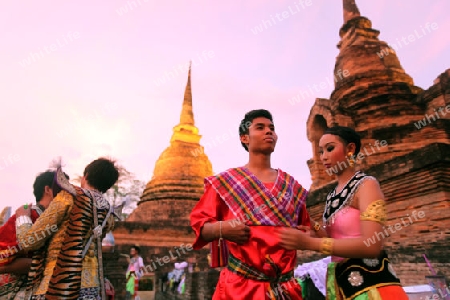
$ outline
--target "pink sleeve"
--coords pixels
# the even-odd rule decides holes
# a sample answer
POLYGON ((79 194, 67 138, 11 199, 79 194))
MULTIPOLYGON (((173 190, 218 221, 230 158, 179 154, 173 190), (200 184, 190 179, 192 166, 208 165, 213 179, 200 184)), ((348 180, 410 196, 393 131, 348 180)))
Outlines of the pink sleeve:
POLYGON ((206 188, 205 192, 199 201, 193 209, 190 215, 190 220, 191 226, 195 233, 196 238, 193 244, 193 249, 198 250, 202 248, 209 243, 201 238, 201 231, 205 223, 213 223, 218 221, 219 213, 221 207, 223 202, 220 197, 212 187, 210 184, 206 188))

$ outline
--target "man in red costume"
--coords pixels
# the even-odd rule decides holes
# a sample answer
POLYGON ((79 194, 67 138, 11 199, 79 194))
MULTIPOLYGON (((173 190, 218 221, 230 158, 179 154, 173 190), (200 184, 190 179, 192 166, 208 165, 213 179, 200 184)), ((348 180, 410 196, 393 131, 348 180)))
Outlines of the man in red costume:
POLYGON ((270 162, 277 140, 271 113, 266 110, 253 110, 246 114, 239 127, 240 142, 249 155, 249 161, 245 166, 231 169, 205 179, 205 190, 204 194, 191 213, 191 225, 197 237, 193 246, 197 251, 211 242, 212 267, 228 266, 221 271, 213 299, 284 299, 299 300, 303 298, 301 288, 293 273, 297 257, 295 250, 286 250, 279 246, 278 231, 283 227, 311 226, 305 203, 307 192, 293 177, 279 169, 273 169, 270 162))
MULTIPOLYGON (((13 299, 15 295, 22 286, 27 277, 28 272, 31 264, 31 257, 32 253, 25 254, 17 243, 15 222, 16 220, 16 215, 12 215, 4 225, 0 227, 0 299, 13 299)), ((36 205, 31 206, 31 218, 34 224, 36 220, 49 205, 52 200, 56 192, 53 185, 56 172, 48 170, 48 171, 41 173, 37 176, 33 185, 33 192, 36 199, 36 205)), ((67 178, 69 177, 65 174, 67 178)))

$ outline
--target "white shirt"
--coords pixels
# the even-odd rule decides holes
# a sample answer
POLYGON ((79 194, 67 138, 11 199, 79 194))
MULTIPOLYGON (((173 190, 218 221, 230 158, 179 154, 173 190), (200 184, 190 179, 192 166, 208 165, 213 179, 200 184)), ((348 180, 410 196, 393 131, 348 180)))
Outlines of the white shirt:
POLYGON ((140 269, 144 268, 143 258, 139 256, 137 258, 133 257, 134 258, 130 258, 130 263, 128 267, 127 272, 130 270, 132 264, 138 280, 139 279, 143 276, 143 270, 140 269))

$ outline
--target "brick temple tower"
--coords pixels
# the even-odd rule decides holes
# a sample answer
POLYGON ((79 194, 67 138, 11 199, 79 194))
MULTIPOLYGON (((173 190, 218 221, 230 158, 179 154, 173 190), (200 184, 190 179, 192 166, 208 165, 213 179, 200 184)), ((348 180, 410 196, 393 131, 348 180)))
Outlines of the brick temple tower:
MULTIPOLYGON (((343 25, 339 32, 340 40, 337 46, 339 50, 334 69, 335 87, 329 99, 316 99, 307 121, 307 137, 312 144, 313 156, 307 163, 311 172, 312 180, 308 205, 314 219, 321 220, 326 195, 334 186, 334 179, 328 175, 320 161, 318 149, 318 142, 325 129, 334 125, 348 126, 354 128, 362 137, 362 152, 366 154, 359 166, 365 172, 378 178, 388 203, 389 225, 393 225, 415 212, 423 211, 425 217, 397 232, 387 239, 386 246, 403 284, 409 285, 425 283, 425 276, 430 273, 422 255, 426 254, 434 268, 450 276, 450 98, 450 68, 437 77, 432 86, 425 90, 414 85, 413 79, 403 69, 395 52, 387 43, 378 39, 379 31, 372 28, 371 22, 368 18, 361 16, 354 0, 343 0, 343 25), (417 121, 422 121, 424 125, 418 125, 417 121), (379 146, 382 141, 385 146, 379 146)), ((318 255, 310 253, 309 259, 317 259, 318 255)))
POLYGON ((195 236, 190 225, 189 215, 195 205, 202 195, 204 190, 204 178, 213 175, 212 166, 200 143, 201 136, 198 129, 195 125, 192 103, 191 78, 191 69, 189 69, 188 77, 179 124, 174 127, 169 146, 161 154, 155 165, 153 176, 146 186, 137 207, 124 222, 118 223, 113 231, 117 252, 128 253, 131 245, 138 245, 141 249, 145 266, 155 266, 149 275, 153 276, 156 284, 163 273, 173 270, 175 262, 186 261, 192 264, 195 270, 206 268, 207 264, 207 250, 201 251, 194 251, 187 246, 192 245, 195 236), (164 264, 157 263, 157 259, 164 264))

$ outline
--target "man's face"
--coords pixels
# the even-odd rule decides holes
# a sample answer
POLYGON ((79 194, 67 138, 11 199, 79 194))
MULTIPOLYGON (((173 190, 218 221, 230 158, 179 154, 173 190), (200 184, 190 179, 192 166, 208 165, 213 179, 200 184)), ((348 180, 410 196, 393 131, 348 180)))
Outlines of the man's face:
POLYGON ((138 253, 137 252, 135 248, 131 248, 130 251, 130 256, 134 256, 138 253))
POLYGON ((266 118, 263 117, 259 117, 254 119, 249 128, 249 134, 241 136, 241 141, 247 145, 249 152, 258 152, 260 153, 269 154, 273 152, 275 148, 278 139, 273 122, 266 118))
POLYGON ((49 186, 45 186, 44 189, 41 199, 36 203, 46 208, 50 205, 51 200, 52 202, 53 200, 56 195, 52 194, 54 193, 53 189, 49 186))

